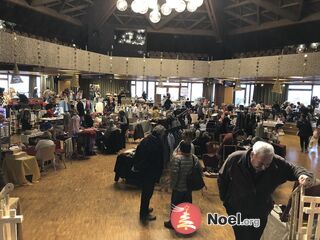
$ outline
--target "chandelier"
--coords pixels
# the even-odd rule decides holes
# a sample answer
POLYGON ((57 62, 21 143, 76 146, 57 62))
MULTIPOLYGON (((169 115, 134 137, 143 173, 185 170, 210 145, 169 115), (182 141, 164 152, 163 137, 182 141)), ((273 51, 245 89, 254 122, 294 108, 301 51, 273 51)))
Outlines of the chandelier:
MULTIPOLYGON (((202 5, 204 0, 166 0, 161 4, 156 0, 133 0, 131 4, 131 8, 133 12, 142 14, 146 14, 150 8, 149 18, 152 23, 158 23, 161 19, 161 14, 167 16, 171 14, 173 9, 174 10, 179 13, 183 12, 186 8, 190 12, 194 12, 202 5)), ((128 3, 127 0, 117 0, 116 6, 119 11, 126 11, 128 7, 128 3)))

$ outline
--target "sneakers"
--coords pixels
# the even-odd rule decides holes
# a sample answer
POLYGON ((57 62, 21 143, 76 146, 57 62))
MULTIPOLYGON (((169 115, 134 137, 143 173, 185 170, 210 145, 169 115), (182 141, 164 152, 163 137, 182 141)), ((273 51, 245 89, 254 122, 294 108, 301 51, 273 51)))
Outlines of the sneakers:
POLYGON ((168 221, 164 222, 164 227, 169 229, 173 229, 173 227, 171 223, 171 221, 168 221))

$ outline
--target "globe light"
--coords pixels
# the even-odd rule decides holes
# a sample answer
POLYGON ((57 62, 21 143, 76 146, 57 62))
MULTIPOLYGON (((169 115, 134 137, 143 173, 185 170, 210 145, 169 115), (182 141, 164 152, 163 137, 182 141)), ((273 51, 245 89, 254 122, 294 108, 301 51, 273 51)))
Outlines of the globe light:
POLYGON ((166 0, 167 5, 172 9, 175 9, 177 7, 179 0, 166 0))
POLYGON ((176 6, 175 10, 180 13, 184 11, 186 8, 186 4, 183 0, 179 0, 181 1, 178 1, 178 5, 176 6))
POLYGON ((119 11, 126 11, 126 10, 128 6, 127 1, 125 0, 118 0, 116 6, 119 11))
POLYGON ((154 10, 150 12, 149 18, 152 23, 158 23, 161 19, 161 15, 159 11, 158 10, 154 10))
POLYGON ((145 2, 141 4, 139 13, 142 14, 146 14, 147 13, 149 8, 148 7, 147 2, 146 4, 145 2))
POLYGON ((198 7, 199 7, 203 4, 203 0, 191 0, 191 2, 192 2, 198 7))
POLYGON ((147 0, 147 4, 150 9, 157 9, 158 7, 158 1, 156 0, 147 0))
POLYGON ((195 12, 197 9, 197 7, 195 3, 190 1, 189 1, 187 5, 187 10, 190 12, 195 12))
POLYGON ((167 16, 171 14, 172 10, 168 5, 169 4, 165 3, 161 6, 161 13, 165 16, 167 16))
POLYGON ((137 13, 141 12, 140 11, 138 0, 134 0, 131 4, 131 8, 133 12, 137 13))

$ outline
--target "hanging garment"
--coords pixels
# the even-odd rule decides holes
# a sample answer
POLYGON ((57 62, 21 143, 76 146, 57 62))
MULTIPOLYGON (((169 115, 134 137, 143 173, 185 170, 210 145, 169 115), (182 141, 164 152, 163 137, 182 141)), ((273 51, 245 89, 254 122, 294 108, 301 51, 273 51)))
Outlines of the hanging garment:
POLYGON ((97 113, 103 113, 104 108, 103 103, 104 102, 97 102, 95 108, 97 113))

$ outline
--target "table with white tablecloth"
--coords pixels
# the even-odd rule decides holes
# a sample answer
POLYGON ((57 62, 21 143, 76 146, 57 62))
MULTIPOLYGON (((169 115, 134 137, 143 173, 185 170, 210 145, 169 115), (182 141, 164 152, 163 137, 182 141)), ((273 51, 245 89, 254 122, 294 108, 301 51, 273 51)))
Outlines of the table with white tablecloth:
POLYGON ((21 134, 21 142, 28 145, 29 144, 29 140, 32 138, 42 137, 40 136, 42 136, 44 132, 38 131, 36 131, 28 135, 24 134, 21 134))
POLYGON ((285 240, 289 239, 289 229, 286 223, 282 222, 279 215, 276 211, 272 210, 268 217, 268 221, 263 234, 261 238, 261 240, 285 240))

